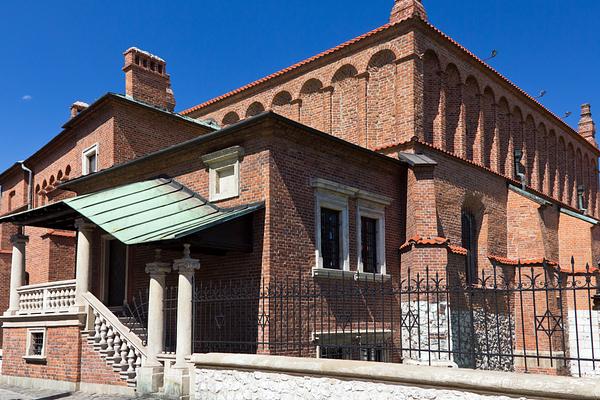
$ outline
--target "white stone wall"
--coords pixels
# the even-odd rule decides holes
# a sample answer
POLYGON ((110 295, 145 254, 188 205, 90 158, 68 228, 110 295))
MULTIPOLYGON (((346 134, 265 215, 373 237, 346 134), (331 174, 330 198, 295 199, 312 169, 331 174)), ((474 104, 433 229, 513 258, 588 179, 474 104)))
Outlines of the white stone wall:
POLYGON ((450 361, 451 357, 449 353, 449 343, 448 320, 449 310, 447 302, 410 301, 401 303, 402 331, 403 358, 421 362, 438 361, 450 361), (418 351, 419 349, 431 351, 418 351))
MULTIPOLYGON (((569 309, 568 322, 569 353, 570 357, 577 358, 579 353, 579 358, 593 359, 597 360, 600 359, 600 335, 598 311, 592 311, 590 320, 590 310, 577 310, 569 309)), ((572 376, 579 376, 580 371, 582 376, 595 376, 600 375, 600 362, 582 361, 579 363, 576 361, 569 361, 570 372, 572 376)))
MULTIPOLYGON (((305 376, 268 372, 197 368, 195 380, 196 400, 222 400, 231 399, 258 400, 317 399, 321 400, 330 399, 359 400, 365 399, 374 400, 490 400, 516 400, 505 396, 490 396, 453 390, 427 389, 403 385, 379 383, 356 380, 343 380, 334 378, 305 376)), ((527 400, 524 396, 521 400, 527 400)))

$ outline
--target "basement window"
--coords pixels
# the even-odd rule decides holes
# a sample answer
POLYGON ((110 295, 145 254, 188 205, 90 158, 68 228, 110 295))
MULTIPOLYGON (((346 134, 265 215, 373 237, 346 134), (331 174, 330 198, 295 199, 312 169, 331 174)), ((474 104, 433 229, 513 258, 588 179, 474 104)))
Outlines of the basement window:
POLYGON ((82 156, 82 175, 86 175, 97 172, 98 168, 98 144, 96 144, 83 151, 82 156))
POLYGON ((388 330, 380 331, 373 330, 372 332, 335 332, 318 334, 314 334, 314 341, 317 346, 317 357, 324 359, 359 360, 362 361, 385 362, 389 361, 389 351, 391 334, 388 330))
POLYGON ((27 331, 26 354, 24 357, 27 360, 35 361, 38 360, 45 360, 46 336, 46 330, 43 328, 32 328, 27 331))
POLYGON ((239 146, 235 146, 205 155, 200 158, 207 167, 209 175, 209 201, 218 201, 238 197, 240 190, 240 161, 244 154, 243 148, 239 146))

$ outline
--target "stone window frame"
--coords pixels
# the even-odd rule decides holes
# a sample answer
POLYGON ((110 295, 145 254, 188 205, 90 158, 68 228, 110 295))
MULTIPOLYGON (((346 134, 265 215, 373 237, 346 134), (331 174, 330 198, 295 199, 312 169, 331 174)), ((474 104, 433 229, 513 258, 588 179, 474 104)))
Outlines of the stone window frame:
POLYGON ((209 175, 209 201, 219 201, 239 197, 241 184, 240 173, 240 167, 244 154, 244 149, 240 146, 233 146, 212 153, 206 154, 201 157, 202 162, 206 165, 209 175), (217 188, 218 172, 232 167, 234 170, 234 188, 233 192, 223 193, 217 193, 217 188))
POLYGON ((94 173, 98 171, 99 161, 99 144, 95 143, 82 151, 82 175, 88 175, 94 173), (96 158, 96 166, 95 171, 89 171, 89 158, 93 153, 96 158))
POLYGON ((23 358, 27 361, 38 362, 46 360, 47 338, 47 329, 44 327, 37 328, 27 328, 26 345, 26 352, 23 358), (41 354, 32 354, 32 342, 33 334, 37 334, 41 333, 43 338, 43 342, 41 354))
POLYGON ((385 230, 385 204, 377 203, 371 201, 359 199, 358 201, 356 217, 357 263, 357 271, 360 273, 365 273, 362 258, 362 228, 361 217, 366 217, 374 219, 377 221, 377 263, 375 275, 387 275, 386 251, 385 230))
POLYGON ((350 271, 349 246, 349 200, 348 195, 342 192, 338 192, 317 188, 315 195, 315 256, 316 260, 315 269, 323 271, 350 271), (326 208, 341 212, 340 223, 340 269, 323 268, 323 261, 321 245, 321 208, 326 208))

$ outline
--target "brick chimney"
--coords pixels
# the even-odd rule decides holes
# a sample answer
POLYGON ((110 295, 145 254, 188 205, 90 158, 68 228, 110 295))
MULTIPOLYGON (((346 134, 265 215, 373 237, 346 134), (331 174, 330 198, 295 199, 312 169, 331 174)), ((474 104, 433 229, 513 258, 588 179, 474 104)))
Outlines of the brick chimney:
POLYGON ((90 106, 86 103, 81 101, 76 101, 71 105, 70 110, 70 114, 71 118, 75 117, 76 116, 84 110, 90 106))
POLYGON ((173 111, 175 107, 175 101, 173 92, 171 88, 170 77, 166 70, 166 62, 159 57, 134 47, 131 47, 123 53, 125 62, 123 69, 126 76, 126 95, 134 99, 169 111, 173 111))
POLYGON ((578 128, 578 133, 595 146, 598 146, 595 139, 595 135, 596 129, 595 124, 592 118, 591 109, 591 104, 583 104, 581 107, 581 117, 579 121, 578 128))
POLYGON ((421 0, 395 0, 395 3, 391 12, 390 19, 390 23, 395 23, 412 17, 417 16, 426 21, 428 20, 426 12, 421 0))

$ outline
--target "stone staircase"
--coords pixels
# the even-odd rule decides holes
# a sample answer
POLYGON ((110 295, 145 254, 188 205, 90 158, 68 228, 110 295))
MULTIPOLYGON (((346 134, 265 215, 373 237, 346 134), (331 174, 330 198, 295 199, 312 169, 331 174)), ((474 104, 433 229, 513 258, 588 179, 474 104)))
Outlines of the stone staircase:
POLYGON ((137 371, 142 366, 142 362, 145 357, 145 343, 143 339, 146 335, 146 329, 139 323, 125 314, 116 315, 91 294, 87 292, 84 296, 88 302, 94 318, 93 328, 86 336, 87 341, 106 363, 111 368, 131 387, 135 387, 137 382, 137 371))

